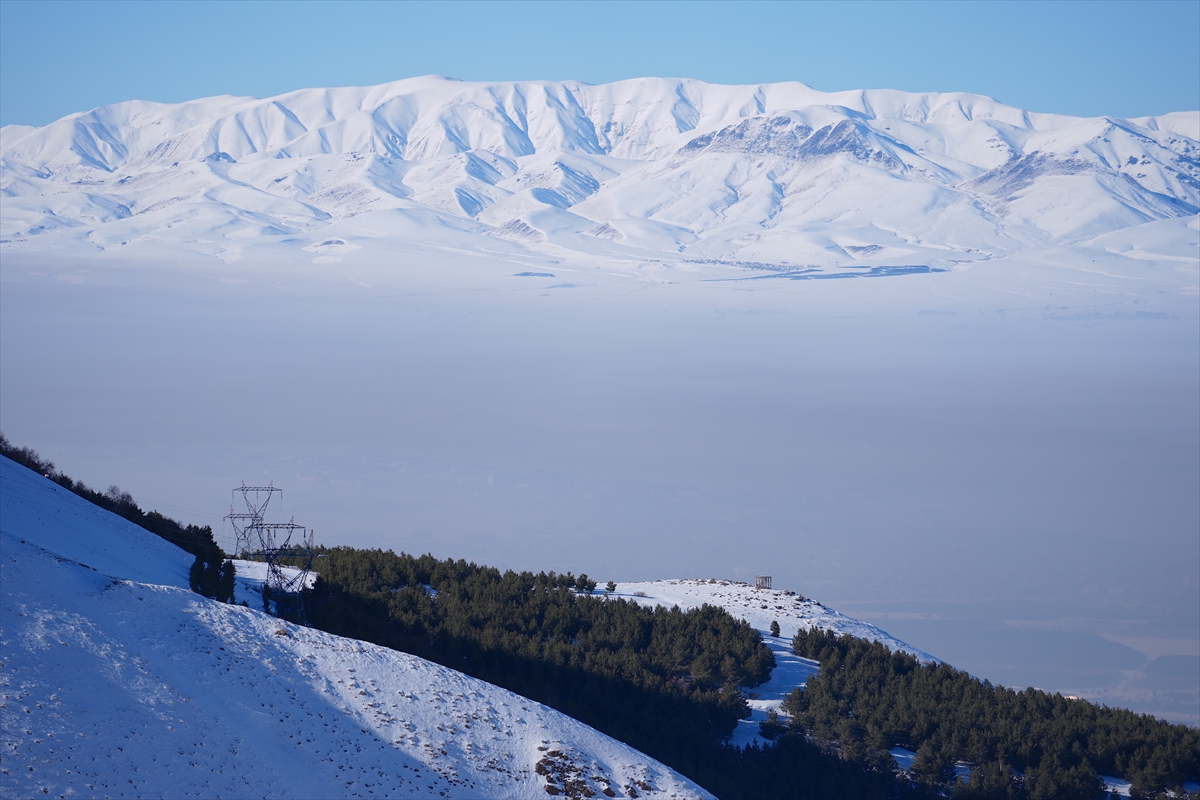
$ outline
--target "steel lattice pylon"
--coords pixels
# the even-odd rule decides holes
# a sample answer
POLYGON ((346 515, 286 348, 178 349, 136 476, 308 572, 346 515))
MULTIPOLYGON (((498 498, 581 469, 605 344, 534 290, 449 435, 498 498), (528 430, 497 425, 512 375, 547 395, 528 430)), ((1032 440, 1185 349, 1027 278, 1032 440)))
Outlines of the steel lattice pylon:
POLYGON ((239 492, 247 510, 239 514, 232 503, 227 519, 235 532, 235 549, 238 556, 260 558, 267 564, 266 585, 274 595, 297 594, 304 588, 312 566, 315 545, 313 532, 294 522, 294 517, 287 523, 266 522, 266 513, 272 499, 277 493, 282 500, 282 491, 271 483, 266 486, 242 486, 232 490, 235 504, 239 492), (280 566, 290 567, 298 571, 289 576, 280 566))

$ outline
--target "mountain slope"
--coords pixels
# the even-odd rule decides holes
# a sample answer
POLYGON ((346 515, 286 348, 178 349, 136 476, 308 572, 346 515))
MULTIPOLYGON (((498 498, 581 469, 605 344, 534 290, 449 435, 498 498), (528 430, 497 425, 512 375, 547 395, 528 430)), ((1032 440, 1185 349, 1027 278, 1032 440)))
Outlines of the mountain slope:
POLYGON ((373 218, 374 238, 401 242, 421 237, 402 222, 417 212, 428 223, 460 230, 471 248, 486 248, 488 234, 537 250, 580 257, 650 258, 852 267, 919 263, 943 268, 1087 239, 1151 221, 1194 215, 1200 208, 1200 113, 1183 112, 1134 120, 1032 114, 980 96, 879 90, 823 93, 798 83, 735 87, 653 77, 595 86, 573 82, 470 83, 430 76, 371 87, 304 90, 266 99, 219 97, 172 105, 133 101, 75 114, 44 127, 7 126, 0 137, 5 248, 54 247, 93 253, 112 248, 180 246, 228 260, 255 241, 289 253, 322 242, 320 231, 350 218, 373 218), (235 242, 219 254, 203 244, 235 242))
POLYGON ((819 671, 819 663, 796 655, 792 649, 792 639, 798 631, 818 629, 878 642, 895 651, 907 653, 926 663, 936 663, 938 659, 895 638, 875 626, 845 616, 811 599, 786 590, 758 589, 744 582, 712 579, 706 580, 680 579, 619 583, 613 595, 650 607, 659 605, 687 610, 707 604, 723 608, 736 618, 745 620, 757 629, 774 655, 776 666, 767 682, 755 688, 747 697, 752 716, 740 722, 732 737, 732 743, 742 746, 755 742, 761 746, 766 743, 759 735, 759 725, 771 710, 778 711, 780 704, 794 688, 804 686, 808 678, 819 671), (771 622, 779 622, 780 636, 772 636, 770 630, 771 622))
POLYGON ((187 564, 167 543, 91 505, 7 459, 0 459, 3 554, 2 705, 4 792, 16 796, 85 794, 115 796, 445 796, 544 797, 552 789, 569 795, 704 797, 704 790, 646 756, 544 706, 413 656, 287 624, 253 610, 211 602, 186 590, 187 564))

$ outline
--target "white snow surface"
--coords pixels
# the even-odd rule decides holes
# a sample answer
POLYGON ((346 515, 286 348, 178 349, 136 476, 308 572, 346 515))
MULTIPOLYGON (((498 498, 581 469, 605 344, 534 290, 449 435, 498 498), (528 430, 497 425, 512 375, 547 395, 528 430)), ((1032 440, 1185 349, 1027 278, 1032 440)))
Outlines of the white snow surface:
MULTIPOLYGON (((339 264, 365 248, 485 250, 516 257, 525 252, 595 261, 632 271, 645 261, 670 260, 716 277, 734 269, 789 271, 796 277, 910 274, 904 270, 955 270, 980 261, 1074 244, 1095 249, 1094 238, 1157 221, 1191 217, 1200 209, 1200 112, 1186 111, 1140 119, 1086 118, 1030 113, 978 95, 870 90, 823 93, 799 83, 728 86, 683 79, 644 78, 603 85, 548 81, 480 83, 425 76, 377 86, 303 90, 269 98, 217 97, 176 104, 130 101, 71 115, 44 127, 8 126, 0 130, 0 230, 3 252, 113 253, 151 258, 188 252, 231 265, 263 248, 324 265, 339 264)), ((1194 258, 1189 231, 1182 225, 1159 229, 1154 247, 1194 258)))
POLYGON ((3 796, 225 797, 547 797, 547 778, 537 771, 539 762, 560 788, 566 780, 582 780, 597 797, 608 789, 618 796, 710 797, 703 789, 648 757, 568 717, 522 697, 413 656, 288 624, 254 610, 204 599, 186 589, 189 557, 168 543, 90 504, 9 460, 0 457, 3 612, 0 633, 0 707, 3 796))
POLYGON ((745 691, 752 714, 750 718, 741 720, 731 739, 732 744, 744 746, 753 742, 763 746, 765 742, 758 734, 760 724, 771 710, 779 711, 780 704, 791 691, 806 684, 808 678, 819 671, 818 662, 797 656, 792 652, 791 641, 798 631, 818 629, 878 642, 895 651, 907 653, 926 663, 937 663, 938 659, 901 641, 872 625, 845 616, 811 599, 789 590, 761 589, 742 581, 710 579, 678 579, 646 582, 617 583, 617 589, 609 596, 624 598, 648 607, 663 606, 688 610, 707 605, 723 608, 735 618, 744 620, 759 632, 775 657, 776 666, 766 684, 745 691), (774 620, 780 624, 780 637, 771 636, 770 625, 774 620))
MULTIPOLYGON (((256 597, 261 604, 261 595, 263 586, 267 578, 268 569, 266 562, 233 559, 236 574, 235 585, 235 595, 239 602, 243 600, 252 605, 256 605, 256 597)), ((294 580, 301 572, 300 568, 281 566, 280 570, 289 581, 294 580)), ((315 585, 319 573, 311 571, 305 577, 303 586, 309 588, 315 585)))

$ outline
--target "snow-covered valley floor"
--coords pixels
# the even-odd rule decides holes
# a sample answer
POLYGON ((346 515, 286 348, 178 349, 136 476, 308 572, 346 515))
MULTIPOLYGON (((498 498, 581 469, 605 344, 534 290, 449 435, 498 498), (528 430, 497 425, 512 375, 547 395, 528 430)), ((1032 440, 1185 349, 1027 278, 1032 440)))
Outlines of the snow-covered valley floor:
POLYGON ((256 610, 212 602, 187 590, 188 554, 0 457, 3 606, 0 631, 0 713, 3 756, 0 792, 6 797, 386 797, 545 797, 549 794, 609 796, 709 797, 703 789, 652 759, 545 706, 413 656, 281 622, 256 610))

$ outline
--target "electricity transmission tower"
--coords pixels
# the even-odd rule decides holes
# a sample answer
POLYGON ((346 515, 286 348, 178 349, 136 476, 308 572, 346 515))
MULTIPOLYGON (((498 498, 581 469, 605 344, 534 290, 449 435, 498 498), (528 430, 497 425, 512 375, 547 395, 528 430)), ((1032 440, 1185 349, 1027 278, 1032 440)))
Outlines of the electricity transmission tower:
MULTIPOLYGON (((267 565, 266 585, 271 595, 298 594, 305 586, 311 570, 315 547, 314 534, 294 522, 294 517, 287 523, 266 522, 266 513, 273 497, 277 495, 282 501, 282 490, 273 486, 273 482, 267 486, 246 486, 243 481, 242 486, 232 490, 234 501, 225 519, 231 524, 235 535, 235 550, 237 555, 264 561, 267 565), (240 514, 234 508, 239 492, 246 509, 240 514)), ((301 619, 303 622, 303 606, 298 606, 301 619)))

